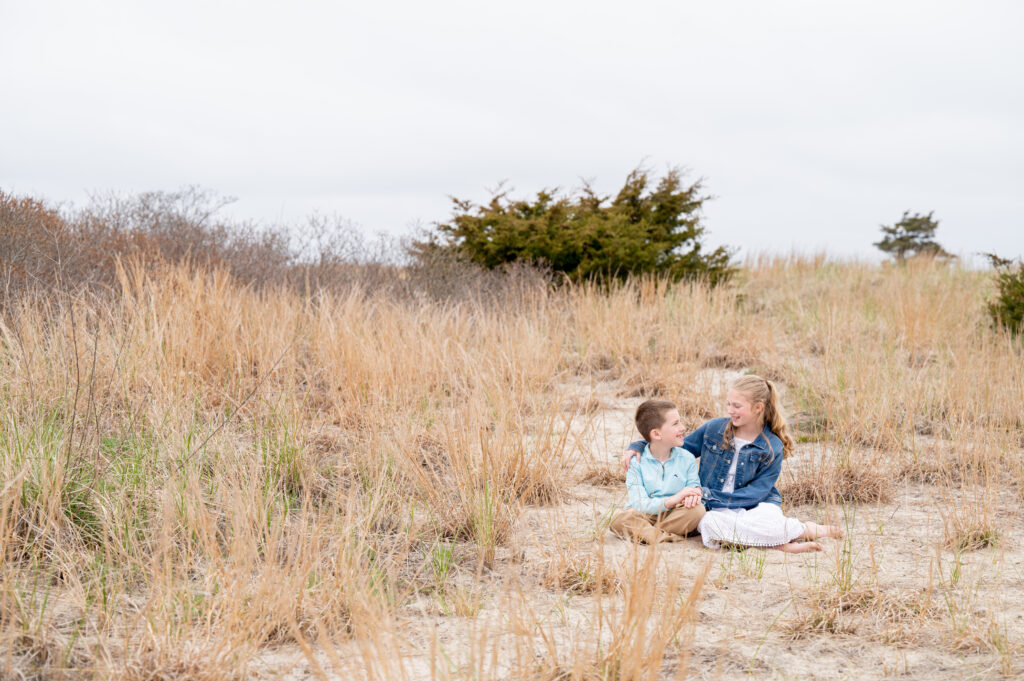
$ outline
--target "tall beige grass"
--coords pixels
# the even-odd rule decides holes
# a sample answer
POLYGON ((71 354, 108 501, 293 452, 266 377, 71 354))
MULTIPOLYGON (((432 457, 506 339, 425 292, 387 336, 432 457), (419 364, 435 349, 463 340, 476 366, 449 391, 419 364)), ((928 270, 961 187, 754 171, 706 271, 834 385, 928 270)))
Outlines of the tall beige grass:
MULTIPOLYGON (((244 678, 262 651, 285 643, 308 651, 314 671, 339 641, 363 642, 368 679, 415 675, 400 656, 429 652, 429 644, 411 650, 402 613, 425 591, 447 588, 437 576, 439 560, 458 563, 485 591, 527 506, 564 503, 580 475, 567 436, 572 420, 588 414, 564 408, 563 385, 571 380, 616 381, 630 394, 664 394, 679 401, 694 421, 720 412, 710 393, 694 392, 695 379, 707 366, 753 369, 780 381, 799 436, 818 443, 788 467, 782 490, 795 503, 872 502, 884 499, 895 479, 933 482, 948 490, 1021 485, 1024 370, 1021 342, 987 328, 982 307, 990 282, 985 273, 925 261, 898 268, 799 257, 751 262, 733 285, 714 289, 647 278, 605 287, 582 285, 523 293, 514 306, 399 300, 356 287, 342 295, 244 287, 223 272, 128 263, 119 269, 117 297, 67 296, 27 299, 7 311, 0 332, 0 638, 3 675, 28 678, 244 678)), ((624 632, 608 649, 548 647, 542 664, 528 669, 539 678, 647 678, 656 676, 673 638, 693 629, 693 603, 671 610, 623 576, 624 591, 596 589, 597 598, 622 600, 624 632), (643 648, 635 639, 647 618, 661 615, 673 621, 673 635, 643 648)), ((978 543, 974 512, 948 514, 949 545, 970 550, 978 543)), ((527 669, 520 658, 475 670, 527 669)), ((993 514, 986 522, 993 538, 1001 531, 993 514)), ((463 678, 450 668, 439 678, 463 678)), ((524 623, 537 614, 516 611, 524 623)))

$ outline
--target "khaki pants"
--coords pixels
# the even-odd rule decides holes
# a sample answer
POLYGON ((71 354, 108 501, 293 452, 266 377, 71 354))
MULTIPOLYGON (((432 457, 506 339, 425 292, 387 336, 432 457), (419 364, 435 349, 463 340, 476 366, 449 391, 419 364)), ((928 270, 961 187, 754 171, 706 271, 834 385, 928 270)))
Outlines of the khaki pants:
POLYGON ((612 532, 621 537, 653 544, 663 541, 677 541, 696 530, 701 519, 706 514, 703 504, 698 504, 689 510, 679 505, 660 515, 648 515, 631 508, 622 509, 613 517, 610 527, 612 532))

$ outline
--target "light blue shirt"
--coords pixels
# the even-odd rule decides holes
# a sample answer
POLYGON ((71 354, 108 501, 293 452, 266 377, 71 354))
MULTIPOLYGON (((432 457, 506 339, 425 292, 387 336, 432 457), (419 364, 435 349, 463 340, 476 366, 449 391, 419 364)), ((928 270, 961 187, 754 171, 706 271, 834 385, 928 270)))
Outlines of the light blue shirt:
POLYGON ((674 447, 671 451, 669 459, 662 463, 652 456, 649 445, 644 448, 639 461, 632 459, 626 475, 626 483, 629 500, 628 506, 648 515, 656 515, 668 511, 663 501, 687 486, 701 488, 696 459, 691 453, 681 447, 674 447))

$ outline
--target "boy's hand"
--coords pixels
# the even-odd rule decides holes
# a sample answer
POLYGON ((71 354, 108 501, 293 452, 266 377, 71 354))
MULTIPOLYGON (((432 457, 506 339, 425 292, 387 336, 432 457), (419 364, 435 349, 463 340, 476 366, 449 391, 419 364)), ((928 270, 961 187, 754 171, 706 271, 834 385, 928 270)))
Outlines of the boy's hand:
POLYGON ((623 454, 620 462, 623 470, 625 471, 628 470, 632 458, 636 457, 639 462, 642 453, 636 451, 627 449, 623 454))
POLYGON ((694 488, 683 488, 683 489, 663 501, 666 507, 670 509, 683 504, 685 508, 691 508, 692 506, 685 506, 686 503, 692 494, 694 488))
POLYGON ((667 500, 665 503, 666 507, 672 508, 681 504, 683 507, 688 509, 693 508, 700 503, 702 496, 702 492, 699 488, 689 487, 685 487, 667 500))

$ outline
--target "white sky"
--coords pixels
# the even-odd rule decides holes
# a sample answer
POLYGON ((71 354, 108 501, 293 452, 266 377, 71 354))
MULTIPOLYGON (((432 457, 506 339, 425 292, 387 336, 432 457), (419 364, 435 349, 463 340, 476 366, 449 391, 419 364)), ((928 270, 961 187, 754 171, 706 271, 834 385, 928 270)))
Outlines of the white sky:
POLYGON ((880 223, 892 224, 907 210, 936 213, 939 241, 953 252, 995 251, 1005 256, 1024 256, 1021 192, 1024 178, 1024 2, 792 2, 358 2, 68 2, 0 0, 0 189, 83 204, 89 191, 168 190, 195 183, 238 198, 227 214, 264 221, 297 221, 314 211, 346 217, 369 231, 401 232, 450 217, 448 194, 480 201, 503 178, 523 197, 545 187, 573 188, 585 177, 610 194, 641 161, 658 173, 670 165, 687 166, 717 198, 706 206, 708 243, 740 246, 743 253, 796 250, 874 257, 880 223))

